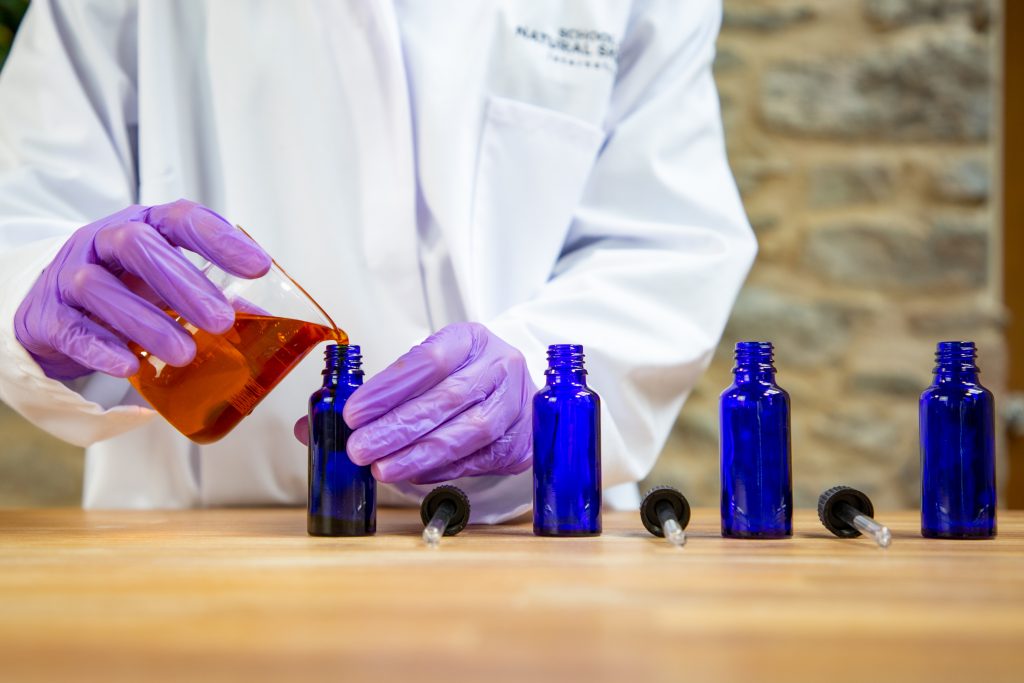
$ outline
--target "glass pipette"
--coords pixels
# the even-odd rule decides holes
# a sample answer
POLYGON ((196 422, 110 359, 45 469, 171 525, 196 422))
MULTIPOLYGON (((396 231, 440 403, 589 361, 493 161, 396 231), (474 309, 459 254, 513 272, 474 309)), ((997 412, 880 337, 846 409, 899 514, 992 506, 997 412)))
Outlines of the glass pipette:
POLYGON ((819 498, 818 507, 819 517, 826 528, 838 537, 849 538, 865 535, 873 539, 880 548, 887 548, 891 543, 892 536, 889 528, 873 519, 873 506, 866 494, 854 488, 840 485, 824 491, 819 498))
POLYGON ((640 509, 641 519, 646 529, 653 535, 663 537, 675 547, 683 547, 686 542, 686 535, 684 530, 690 520, 690 507, 685 497, 677 489, 667 486, 660 486, 651 489, 645 496, 640 509))
POLYGON ((421 505, 421 519, 425 525, 422 535, 424 543, 431 548, 438 548, 442 537, 455 535, 462 531, 468 523, 470 514, 470 504, 467 495, 455 486, 443 485, 432 490, 424 499, 421 505))

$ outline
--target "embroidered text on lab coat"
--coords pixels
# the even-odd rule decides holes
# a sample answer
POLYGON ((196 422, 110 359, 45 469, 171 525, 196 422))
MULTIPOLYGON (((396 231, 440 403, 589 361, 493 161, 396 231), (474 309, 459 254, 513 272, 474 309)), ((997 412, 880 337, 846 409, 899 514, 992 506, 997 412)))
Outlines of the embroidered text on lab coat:
POLYGON ((516 37, 549 48, 548 59, 569 66, 607 70, 614 73, 617 65, 618 43, 611 34, 595 30, 560 27, 556 33, 551 33, 519 24, 515 30, 516 37))

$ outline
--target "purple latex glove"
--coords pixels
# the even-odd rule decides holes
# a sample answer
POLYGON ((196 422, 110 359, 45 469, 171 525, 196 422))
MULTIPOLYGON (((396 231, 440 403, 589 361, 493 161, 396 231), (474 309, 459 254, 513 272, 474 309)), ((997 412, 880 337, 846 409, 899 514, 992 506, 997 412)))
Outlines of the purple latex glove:
POLYGON ((269 256, 243 233, 209 209, 184 199, 153 207, 133 206, 76 230, 44 270, 18 308, 14 319, 15 336, 50 378, 66 380, 97 371, 124 378, 138 371, 138 361, 124 340, 133 341, 173 367, 187 365, 195 356, 195 344, 187 331, 168 316, 154 302, 163 302, 197 327, 212 333, 221 333, 231 328, 235 312, 218 288, 180 252, 179 246, 198 253, 224 270, 241 277, 254 278, 265 274, 272 264, 269 256))
POLYGON ((373 476, 381 482, 409 481, 422 485, 469 476, 515 474, 530 468, 532 457, 532 397, 537 391, 521 353, 478 323, 460 323, 447 326, 418 345, 355 391, 344 407, 344 419, 354 430, 347 443, 347 453, 355 464, 372 465, 373 476))

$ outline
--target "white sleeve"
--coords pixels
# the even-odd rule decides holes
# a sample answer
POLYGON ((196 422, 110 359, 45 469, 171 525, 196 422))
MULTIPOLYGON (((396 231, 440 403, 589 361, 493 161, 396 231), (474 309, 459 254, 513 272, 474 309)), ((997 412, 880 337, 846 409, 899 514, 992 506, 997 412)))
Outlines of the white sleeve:
POLYGON ((68 385, 47 378, 14 336, 13 319, 15 311, 40 273, 74 229, 134 203, 137 187, 135 159, 136 128, 134 7, 130 2, 36 0, 31 4, 0 77, 0 399, 41 428, 62 439, 84 446, 129 430, 152 416, 152 411, 139 406, 118 406, 128 384, 96 376, 68 385))
POLYGON ((657 0, 637 9, 621 46, 619 70, 607 124, 608 138, 595 163, 565 246, 549 282, 535 299, 513 307, 487 323, 490 329, 526 354, 534 377, 542 377, 548 343, 584 344, 589 385, 601 396, 603 486, 641 480, 652 468, 685 399, 710 360, 756 252, 756 244, 728 166, 717 93, 710 69, 722 11, 718 1, 657 0))

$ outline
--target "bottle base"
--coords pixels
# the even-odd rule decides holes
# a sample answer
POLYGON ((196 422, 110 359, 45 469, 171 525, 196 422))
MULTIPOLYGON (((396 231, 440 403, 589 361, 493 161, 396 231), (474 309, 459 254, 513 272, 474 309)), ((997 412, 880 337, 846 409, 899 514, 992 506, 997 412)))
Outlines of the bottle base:
POLYGON ((727 532, 723 530, 721 534, 723 538, 728 538, 750 540, 785 540, 793 538, 792 532, 727 532))
POLYGON ((367 525, 363 520, 348 520, 329 518, 309 518, 307 525, 307 531, 310 536, 327 537, 352 537, 371 536, 375 535, 375 525, 367 525))
POLYGON ((997 535, 996 530, 986 531, 941 532, 937 531, 922 529, 921 534, 923 538, 946 540, 981 540, 994 539, 997 535))
POLYGON ((535 527, 534 530, 534 535, 541 537, 596 537, 601 535, 602 531, 599 529, 595 531, 583 530, 585 531, 571 531, 553 530, 539 529, 535 527))

